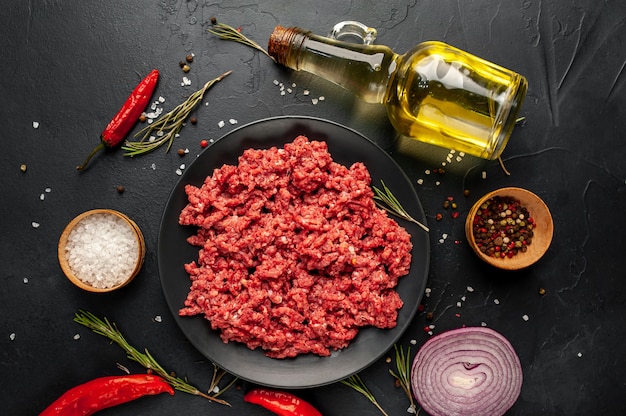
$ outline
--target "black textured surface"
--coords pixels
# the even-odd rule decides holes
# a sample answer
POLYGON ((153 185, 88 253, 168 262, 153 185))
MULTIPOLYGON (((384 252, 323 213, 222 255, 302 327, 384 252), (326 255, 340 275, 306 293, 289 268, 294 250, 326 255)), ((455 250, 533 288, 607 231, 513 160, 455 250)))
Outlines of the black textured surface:
MULTIPOLYGON (((7 415, 35 414, 70 387, 101 375, 120 374, 116 362, 141 372, 118 347, 71 321, 80 308, 115 321, 133 345, 148 349, 165 366, 199 386, 208 388, 213 366, 188 342, 170 314, 160 283, 156 254, 160 220, 167 198, 180 177, 175 171, 199 154, 201 139, 216 139, 239 125, 273 116, 304 115, 327 119, 347 126, 367 136, 392 156, 413 183, 429 222, 431 251, 425 311, 417 315, 399 343, 415 352, 429 336, 423 328, 431 323, 433 334, 464 325, 486 325, 506 335, 517 351, 525 370, 522 392, 509 415, 624 415, 625 369, 626 261, 623 233, 626 228, 626 141, 626 72, 626 4, 620 0, 598 1, 507 2, 371 1, 334 2, 236 1, 123 1, 99 2, 43 0, 5 3, 0 18, 1 43, 0 118, 4 126, 0 154, 0 279, 0 396, 7 415), (350 94, 307 74, 290 72, 245 46, 218 40, 207 32, 211 16, 237 27, 264 46, 275 24, 299 26, 325 35, 338 20, 359 20, 379 29, 378 41, 401 53, 422 40, 442 40, 525 75, 531 87, 521 113, 526 120, 517 127, 502 157, 511 175, 506 177, 497 163, 467 157, 447 163, 444 174, 431 173, 445 162, 448 151, 397 140, 382 108, 357 102, 350 94), (130 286, 109 295, 88 294, 72 286, 62 275, 56 257, 56 245, 62 229, 78 213, 94 208, 113 208, 130 215, 143 230, 148 249, 144 269, 130 286), (464 241, 464 216, 478 196, 501 186, 520 186, 536 192, 550 206, 555 222, 554 240, 546 256, 530 269, 508 274, 481 264, 464 241), (162 72, 156 95, 166 98, 162 106, 167 112, 203 83, 230 69, 234 73, 213 87, 195 113, 199 123, 186 126, 168 154, 164 149, 130 160, 119 149, 96 155, 89 170, 79 173, 74 169, 97 142, 101 131, 138 81, 154 67, 162 72), (454 197, 461 215, 455 219, 441 205, 447 197, 454 197), (189 74, 182 73, 178 63, 189 53, 196 55, 189 74), (293 90, 282 96, 274 79, 293 90), (191 150, 183 159, 175 153, 180 147, 191 150), (180 86, 184 75, 191 80, 192 86, 180 86), (426 321, 426 311, 434 312, 434 320, 426 321)), ((248 383, 223 394, 233 407, 224 407, 184 393, 147 398, 101 413, 111 415, 169 414, 268 415, 268 411, 241 401, 248 383)), ((364 397, 340 384, 298 391, 325 415, 380 414, 364 397)), ((409 400, 393 384, 384 356, 360 374, 389 415, 405 415, 409 400)))

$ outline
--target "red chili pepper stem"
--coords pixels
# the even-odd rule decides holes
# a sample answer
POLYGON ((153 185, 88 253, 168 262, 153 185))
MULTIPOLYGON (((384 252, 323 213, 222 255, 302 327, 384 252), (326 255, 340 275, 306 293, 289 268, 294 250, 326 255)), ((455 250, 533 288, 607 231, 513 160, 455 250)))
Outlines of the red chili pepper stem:
POLYGON ((102 150, 106 147, 105 142, 101 140, 99 144, 91 151, 85 160, 82 164, 76 167, 77 170, 83 170, 87 165, 93 156, 101 150, 102 150))

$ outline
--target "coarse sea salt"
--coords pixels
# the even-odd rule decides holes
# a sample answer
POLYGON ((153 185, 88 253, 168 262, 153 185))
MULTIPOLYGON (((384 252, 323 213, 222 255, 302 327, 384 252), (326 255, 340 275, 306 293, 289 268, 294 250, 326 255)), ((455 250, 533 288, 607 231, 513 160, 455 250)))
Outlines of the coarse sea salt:
POLYGON ((112 214, 100 213, 83 218, 69 234, 66 246, 66 254, 69 266, 78 279, 95 288, 108 288, 116 286, 124 282, 133 272, 138 260, 139 248, 137 239, 133 229, 122 219, 112 214))

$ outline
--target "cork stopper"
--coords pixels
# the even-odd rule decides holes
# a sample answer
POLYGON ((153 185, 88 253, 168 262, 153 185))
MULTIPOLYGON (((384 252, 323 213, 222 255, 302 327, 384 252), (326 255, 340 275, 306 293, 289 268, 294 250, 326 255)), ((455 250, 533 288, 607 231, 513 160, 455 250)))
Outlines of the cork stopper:
POLYGON ((300 47, 296 43, 297 34, 304 35, 304 32, 300 29, 296 27, 285 28, 285 27, 278 25, 271 34, 268 43, 268 54, 272 57, 279 63, 283 65, 290 66, 288 63, 289 52, 294 48, 300 47))

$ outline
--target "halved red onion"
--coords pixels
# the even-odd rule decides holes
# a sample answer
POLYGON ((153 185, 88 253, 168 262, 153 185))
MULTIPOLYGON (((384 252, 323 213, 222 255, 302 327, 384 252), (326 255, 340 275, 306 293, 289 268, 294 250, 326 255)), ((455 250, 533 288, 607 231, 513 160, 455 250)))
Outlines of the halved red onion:
POLYGON ((432 416, 481 415, 497 416, 502 415, 514 404, 520 394, 523 376, 520 361, 510 342, 503 336, 494 330, 484 327, 466 327, 445 332, 431 338, 420 348, 413 361, 411 375, 412 386, 415 397, 425 411, 432 416))

